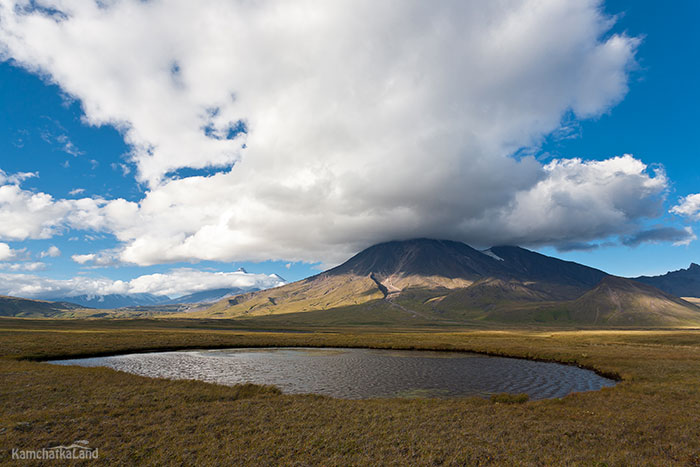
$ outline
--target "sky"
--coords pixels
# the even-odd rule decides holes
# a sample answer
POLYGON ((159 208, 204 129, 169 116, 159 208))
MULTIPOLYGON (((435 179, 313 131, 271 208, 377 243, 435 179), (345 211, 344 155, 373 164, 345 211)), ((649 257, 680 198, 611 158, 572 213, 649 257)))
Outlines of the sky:
POLYGON ((656 2, 523 0, 422 2, 417 0, 354 1, 173 1, 0 0, 0 294, 37 298, 104 293, 150 293, 174 297, 215 287, 270 287, 317 273, 378 242, 423 237, 459 240, 478 248, 513 243, 624 276, 661 274, 700 261, 697 235, 700 218, 700 143, 697 135, 700 71, 700 38, 694 23, 700 15, 700 4, 693 0, 678 0, 671 9, 656 2))

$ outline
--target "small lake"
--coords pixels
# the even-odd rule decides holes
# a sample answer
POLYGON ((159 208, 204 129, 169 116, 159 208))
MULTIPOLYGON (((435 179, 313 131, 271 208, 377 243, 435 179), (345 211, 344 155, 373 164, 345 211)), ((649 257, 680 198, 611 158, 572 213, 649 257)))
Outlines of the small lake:
POLYGON ((558 398, 573 392, 590 391, 613 386, 616 382, 575 366, 461 352, 410 351, 332 348, 241 348, 239 349, 183 351, 133 354, 104 357, 52 361, 53 364, 93 367, 100 366, 150 377, 197 380, 226 385, 233 385, 247 382, 275 385, 288 394, 313 393, 348 399, 358 399, 384 397, 438 397, 489 396, 495 393, 527 393, 531 399, 558 398))

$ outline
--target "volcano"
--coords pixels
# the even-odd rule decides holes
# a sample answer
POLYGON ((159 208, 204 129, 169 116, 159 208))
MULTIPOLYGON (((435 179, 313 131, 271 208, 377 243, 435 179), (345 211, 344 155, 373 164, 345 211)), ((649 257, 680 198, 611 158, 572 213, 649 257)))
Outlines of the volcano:
POLYGON ((610 275, 598 269, 544 255, 516 246, 499 246, 480 251, 460 241, 422 239, 381 243, 367 248, 340 265, 315 276, 276 288, 228 297, 201 311, 186 315, 190 317, 255 319, 313 324, 407 324, 464 324, 480 322, 528 323, 553 323, 602 326, 637 325, 673 326, 700 323, 700 308, 649 285, 610 275))

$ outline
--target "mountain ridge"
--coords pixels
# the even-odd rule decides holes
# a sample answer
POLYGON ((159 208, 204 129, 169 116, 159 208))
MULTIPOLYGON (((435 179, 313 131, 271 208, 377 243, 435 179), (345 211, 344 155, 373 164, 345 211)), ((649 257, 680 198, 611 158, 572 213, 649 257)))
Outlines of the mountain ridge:
POLYGON ((633 325, 637 322, 646 325, 679 325, 683 323, 700 323, 700 309, 693 304, 671 296, 653 287, 610 275, 598 269, 548 256, 519 247, 500 245, 481 252, 459 241, 420 239, 380 243, 363 250, 342 264, 314 276, 273 289, 245 294, 221 301, 189 316, 248 319, 284 315, 289 317, 320 316, 318 312, 343 313, 351 323, 353 313, 367 317, 367 310, 374 310, 374 320, 403 313, 408 323, 419 318, 438 323, 503 321, 522 324, 548 322, 560 322, 568 324, 633 325), (620 302, 633 313, 620 313, 620 302), (626 318, 620 321, 615 313, 626 318))
POLYGON ((227 297, 248 292, 260 290, 259 288, 252 288, 233 287, 229 288, 221 288, 209 289, 174 298, 146 293, 122 294, 88 294, 53 297, 45 300, 53 302, 65 302, 74 303, 86 308, 103 309, 113 309, 183 304, 212 303, 227 297))
MULTIPOLYGON (((598 269, 548 256, 516 246, 496 246, 480 251, 460 242, 421 238, 412 240, 387 242, 371 246, 336 267, 307 278, 266 290, 215 289, 198 292, 174 299, 147 294, 100 296, 84 296, 85 303, 65 303, 76 297, 67 297, 57 303, 0 296, 0 316, 99 318, 132 317, 249 319, 302 324, 330 323, 334 324, 441 325, 479 325, 497 323, 514 325, 619 326, 700 326, 700 300, 687 301, 643 282, 610 275, 598 269), (143 304, 123 303, 134 299, 141 300, 143 304), (90 305, 112 310, 88 309, 90 305)), ((693 263, 690 268, 665 275, 666 279, 700 272, 700 266, 693 263)))
POLYGON ((114 309, 135 306, 153 306, 166 304, 169 298, 146 293, 140 293, 136 294, 87 294, 68 296, 51 297, 46 300, 56 302, 68 302, 77 304, 87 308, 104 309, 114 309))
POLYGON ((681 297, 700 297, 700 265, 692 262, 687 269, 681 269, 674 271, 670 271, 665 274, 656 276, 640 276, 633 279, 653 286, 673 295, 681 297))
POLYGON ((57 302, 41 300, 36 300, 10 296, 0 296, 0 317, 42 317, 46 318, 53 317, 61 317, 67 312, 77 310, 82 308, 80 305, 67 302, 57 302))

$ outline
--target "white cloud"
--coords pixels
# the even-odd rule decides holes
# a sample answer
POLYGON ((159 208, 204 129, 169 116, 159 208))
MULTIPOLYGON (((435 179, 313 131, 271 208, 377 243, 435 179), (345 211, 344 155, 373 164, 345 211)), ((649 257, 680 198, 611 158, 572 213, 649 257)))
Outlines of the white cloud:
POLYGON ((104 250, 97 253, 71 255, 71 259, 75 262, 82 265, 89 265, 93 267, 103 267, 115 265, 119 263, 117 253, 113 250, 104 250))
POLYGON ((700 194, 691 194, 679 200, 678 204, 671 208, 670 212, 678 215, 688 217, 696 221, 700 221, 700 194))
POLYGON ((8 244, 0 242, 0 270, 19 271, 36 271, 45 269, 46 265, 42 262, 32 262, 26 260, 30 259, 26 248, 16 249, 11 248, 8 244))
POLYGON ((678 239, 674 241, 673 246, 686 246, 693 242, 693 241, 697 240, 697 236, 693 231, 692 227, 687 226, 682 229, 685 231, 685 236, 679 235, 678 239))
POLYGON ((55 201, 50 195, 43 193, 36 193, 21 189, 17 184, 0 185, 0 239, 17 240, 24 240, 28 238, 49 238, 59 231, 61 222, 70 210, 70 206, 62 201, 55 201))
MULTIPOLYGON (((81 0, 44 1, 40 4, 65 13, 65 18, 51 17, 24 2, 0 1, 0 42, 4 56, 29 69, 44 74, 81 102, 88 124, 111 124, 123 131, 138 178, 149 186, 141 201, 84 199, 55 201, 48 195, 18 190, 16 208, 38 196, 46 205, 25 223, 11 222, 12 232, 0 225, 0 238, 45 238, 67 227, 100 230, 114 234, 120 242, 119 259, 137 264, 205 260, 237 260, 340 261, 359 248, 378 241, 419 236, 449 237, 475 243, 571 244, 609 236, 635 234, 641 219, 657 215, 667 182, 663 172, 652 174, 642 162, 628 155, 602 161, 556 160, 545 166, 531 157, 512 158, 517 149, 536 147, 546 135, 605 112, 624 97, 638 39, 609 33, 612 23, 595 0, 568 2, 535 0, 422 2, 418 1, 255 2, 223 1, 202 4, 181 0, 153 2, 123 1, 98 3, 81 0), (213 176, 178 178, 173 171, 182 168, 220 167, 213 176), (244 126, 248 131, 226 139, 244 126)), ((5 209, 0 196, 0 222, 5 209)), ((82 256, 83 264, 97 259, 82 256)))
POLYGON ((85 192, 85 189, 81 188, 76 188, 68 192, 69 196, 73 196, 81 194, 85 192))
MULTIPOLYGON (((107 216, 125 247, 121 252, 121 260, 140 264, 185 261, 193 258, 211 260, 259 260, 270 259, 341 261, 358 249, 380 240, 425 236, 453 238, 484 246, 496 244, 570 244, 572 240, 587 241, 614 235, 629 235, 640 229, 639 220, 659 215, 668 181, 662 170, 651 171, 641 161, 627 155, 602 161, 556 160, 545 166, 538 182, 513 192, 510 202, 495 203, 495 207, 468 206, 475 199, 465 199, 462 208, 471 216, 455 217, 456 198, 444 205, 433 198, 412 197, 410 190, 405 193, 406 204, 373 206, 361 203, 354 208, 352 198, 345 203, 330 192, 303 197, 275 198, 275 204, 265 203, 260 197, 273 196, 275 192, 264 192, 256 196, 238 192, 228 173, 206 178, 195 178, 173 181, 148 194, 140 204, 121 203, 106 207, 114 210, 107 216)), ((472 185, 458 192, 482 200, 472 185)), ((381 198, 381 192, 373 192, 374 199, 381 198)), ((511 173, 505 172, 501 175, 507 180, 511 173)))
POLYGON ((27 262, 28 257, 26 248, 16 249, 11 248, 8 244, 0 242, 0 270, 21 271, 37 271, 45 268, 45 264, 41 262, 27 262), (17 262, 8 262, 10 261, 19 261, 17 262))
POLYGON ((39 175, 35 172, 22 172, 14 174, 8 174, 1 169, 0 170, 0 185, 11 184, 19 184, 23 181, 27 179, 36 177, 39 175))
POLYGON ((186 268, 172 270, 166 274, 154 274, 141 276, 129 281, 131 293, 149 293, 174 297, 196 292, 220 288, 268 288, 283 285, 284 281, 275 275, 255 274, 242 271, 226 272, 209 272, 186 268))
POLYGON ((80 276, 64 280, 51 279, 29 274, 0 274, 0 294, 30 298, 46 298, 66 296, 146 293, 176 297, 200 291, 218 288, 267 288, 282 285, 284 282, 274 275, 254 274, 238 271, 234 272, 208 272, 189 269, 176 269, 164 274, 153 274, 140 276, 129 281, 113 280, 105 278, 90 278, 80 276))
POLYGON ((72 255, 71 258, 74 262, 81 264, 85 264, 89 262, 91 262, 95 260, 97 256, 96 254, 75 254, 77 255, 72 255))
POLYGON ((5 261, 17 259, 27 251, 24 249, 19 250, 13 249, 6 243, 0 243, 0 261, 5 261))
POLYGON ((24 179, 37 175, 24 173, 8 175, 0 171, 0 240, 7 240, 46 239, 62 233, 69 228, 92 229, 100 227, 102 221, 99 214, 99 208, 106 203, 104 200, 87 198, 71 200, 62 199, 56 200, 50 194, 23 189, 20 184, 24 179))
POLYGON ((640 219, 657 217, 662 211, 663 199, 668 183, 665 173, 660 168, 650 173, 647 166, 630 155, 599 161, 583 161, 579 159, 555 160, 544 167, 546 176, 531 188, 517 192, 512 203, 486 213, 482 217, 468 221, 464 227, 484 243, 496 243, 565 245, 573 239, 583 242, 607 237, 611 234, 632 234, 638 231, 640 219))
POLYGON ((459 1, 430 5, 423 2, 391 1, 286 2, 274 1, 257 3, 220 1, 205 7, 185 0, 160 2, 43 1, 44 6, 65 12, 66 18, 60 21, 24 1, 6 1, 2 10, 2 39, 11 58, 31 69, 44 71, 69 93, 82 101, 88 123, 120 126, 132 148, 141 179, 155 183, 168 172, 183 167, 228 166, 247 152, 250 159, 273 158, 275 162, 297 162, 310 150, 313 156, 373 159, 396 152, 391 158, 424 158, 435 153, 427 148, 449 150, 442 158, 458 157, 461 151, 488 150, 500 155, 557 128, 563 113, 570 109, 582 117, 597 115, 619 100, 627 89, 627 69, 632 63, 637 39, 616 35, 601 40, 611 25, 593 0, 565 4, 558 1, 512 0, 499 4, 459 1), (250 138, 225 139, 226 133, 242 119, 251 130, 250 138))
POLYGON ((0 262, 0 269, 14 271, 37 271, 45 269, 46 267, 45 263, 41 262, 31 262, 9 263, 4 263, 0 262))
POLYGON ((39 256, 42 258, 47 257, 57 257, 61 255, 61 252, 59 248, 53 245, 46 250, 41 252, 39 256))

